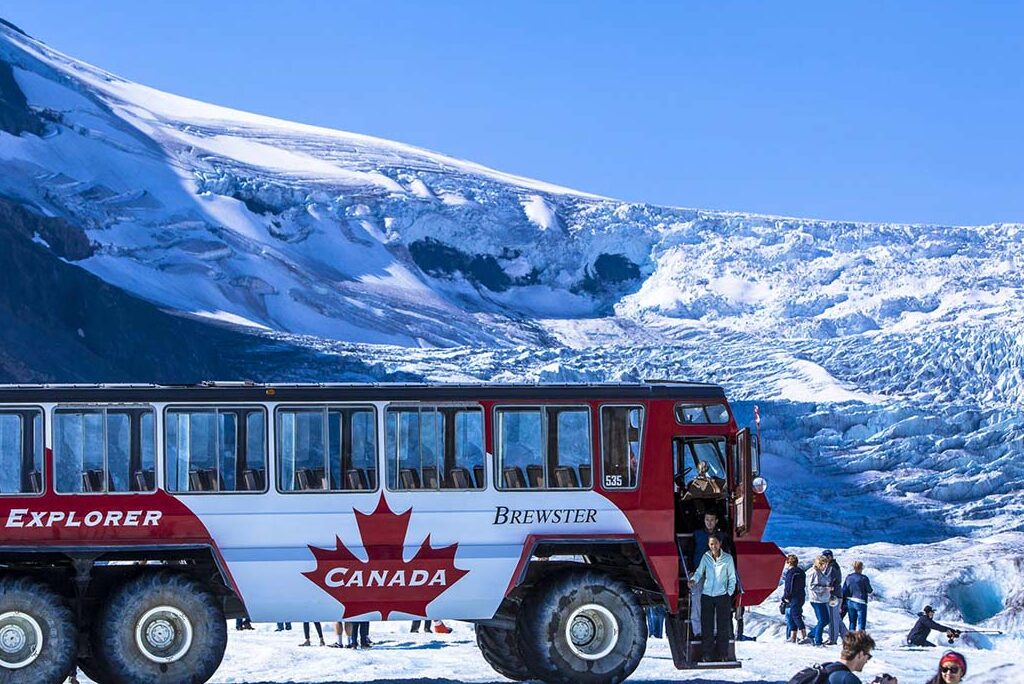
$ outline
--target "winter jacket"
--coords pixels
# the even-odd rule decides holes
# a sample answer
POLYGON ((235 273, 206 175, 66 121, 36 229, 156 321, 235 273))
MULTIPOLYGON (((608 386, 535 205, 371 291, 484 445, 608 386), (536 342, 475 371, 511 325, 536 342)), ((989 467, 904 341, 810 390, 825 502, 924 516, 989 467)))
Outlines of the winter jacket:
POLYGON ((737 584, 735 566, 732 556, 722 551, 716 561, 710 551, 705 553, 692 578, 695 583, 704 580, 702 592, 703 596, 714 597, 726 595, 730 596, 735 592, 737 584))
POLYGON ((806 600, 806 572, 802 569, 798 567, 793 567, 786 570, 784 574, 784 589, 783 600, 791 604, 803 604, 806 600))
POLYGON ((827 572, 820 572, 816 567, 812 566, 806 573, 806 584, 810 597, 810 603, 828 603, 832 595, 830 580, 827 572))
MULTIPOLYGON (((693 551, 690 557, 690 567, 691 573, 698 566, 705 553, 709 551, 708 541, 711 536, 704 527, 694 532, 693 541, 693 551)), ((717 530, 723 538, 722 547, 722 551, 732 555, 732 548, 731 543, 727 536, 717 530)))
POLYGON ((949 632, 952 628, 944 626, 930 618, 923 612, 918 613, 918 620, 908 634, 907 639, 908 643, 922 642, 927 640, 932 630, 943 632, 949 632))
POLYGON ((859 603, 866 604, 868 600, 868 596, 873 593, 873 589, 869 580, 865 575, 856 572, 847 576, 842 587, 842 595, 845 599, 859 603))
POLYGON ((829 577, 829 581, 831 586, 831 592, 832 596, 838 599, 842 598, 843 579, 841 570, 838 564, 833 560, 829 565, 826 571, 829 577))

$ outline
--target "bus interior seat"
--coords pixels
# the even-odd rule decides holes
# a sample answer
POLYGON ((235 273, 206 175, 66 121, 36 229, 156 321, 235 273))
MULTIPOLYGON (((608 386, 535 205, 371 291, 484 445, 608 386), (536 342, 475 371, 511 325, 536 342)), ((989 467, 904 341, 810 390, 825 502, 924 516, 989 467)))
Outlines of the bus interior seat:
POLYGON ((242 476, 243 482, 245 487, 245 491, 263 491, 265 488, 265 469, 247 469, 243 471, 242 476))
POLYGON ((560 466, 555 469, 555 479, 557 488, 564 488, 577 489, 580 487, 575 470, 570 466, 560 466))
POLYGON ((81 472, 82 484, 82 492, 103 492, 103 475, 102 470, 95 469, 92 469, 81 472))
POLYGON ((35 470, 29 472, 28 477, 31 490, 29 491, 37 493, 42 492, 43 487, 42 482, 42 472, 35 470))
POLYGON ((485 473, 485 469, 483 465, 473 465, 473 472, 476 488, 481 489, 486 488, 485 480, 486 476, 485 473))
POLYGON ((369 489, 372 490, 376 490, 377 486, 377 470, 374 468, 365 469, 366 477, 369 489))
POLYGON ((581 487, 588 488, 592 486, 592 465, 584 465, 582 464, 578 466, 581 487))
POLYGON ((517 466, 508 466, 503 469, 503 479, 505 487, 509 489, 527 489, 526 480, 521 469, 517 466))
POLYGON ((450 470, 445 481, 445 486, 449 488, 460 489, 473 489, 474 487, 468 469, 461 467, 455 467, 450 470))
POLYGON ((528 483, 529 488, 534 488, 541 489, 545 487, 544 478, 544 466, 533 464, 527 466, 526 470, 528 483))
POLYGON ((350 490, 369 490, 370 488, 365 470, 353 468, 346 471, 346 488, 350 490))
POLYGON ((146 469, 142 470, 138 470, 134 472, 132 486, 134 491, 139 491, 146 492, 155 490, 155 472, 151 469, 146 469))
POLYGON ((422 481, 424 489, 439 489, 439 481, 438 468, 435 466, 424 466, 422 469, 422 481))
POLYGON ((416 470, 409 468, 401 468, 399 471, 399 488, 404 490, 415 489, 420 489, 420 483, 419 474, 416 470))
POLYGON ((322 481, 318 479, 313 469, 307 468, 300 468, 295 473, 295 478, 298 485, 297 489, 304 491, 310 491, 322 489, 322 481))

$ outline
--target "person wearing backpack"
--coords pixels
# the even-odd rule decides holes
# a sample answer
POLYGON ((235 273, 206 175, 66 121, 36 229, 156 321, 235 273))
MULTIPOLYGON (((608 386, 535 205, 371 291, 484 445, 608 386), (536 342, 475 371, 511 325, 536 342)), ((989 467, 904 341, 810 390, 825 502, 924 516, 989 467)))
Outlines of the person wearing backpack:
MULTIPOLYGON (((872 656, 871 652, 875 646, 874 640, 865 631, 849 631, 843 638, 840 659, 836 662, 815 665, 800 671, 789 680, 789 684, 862 684, 862 680, 855 674, 861 672, 872 656)), ((896 678, 886 674, 874 679, 881 684, 899 684, 896 678)))
POLYGON ((829 601, 831 597, 831 581, 827 571, 828 561, 825 556, 819 555, 813 562, 811 569, 807 572, 806 577, 807 590, 810 595, 810 603, 815 615, 817 623, 811 631, 814 645, 821 646, 825 627, 830 624, 829 607, 829 601))
POLYGON ((788 642, 797 643, 799 630, 799 640, 804 641, 807 637, 807 632, 803 617, 802 609, 806 598, 806 572, 798 566, 799 560, 795 554, 789 554, 786 560, 786 569, 783 574, 784 591, 782 600, 786 622, 786 638, 788 642))
POLYGON ((731 597, 735 593, 737 584, 735 565, 732 556, 722 550, 722 535, 716 532, 710 535, 708 542, 709 549, 704 555, 688 584, 691 590, 697 582, 703 582, 703 590, 701 598, 702 656, 705 662, 725 661, 727 657, 729 640, 731 633, 731 597))

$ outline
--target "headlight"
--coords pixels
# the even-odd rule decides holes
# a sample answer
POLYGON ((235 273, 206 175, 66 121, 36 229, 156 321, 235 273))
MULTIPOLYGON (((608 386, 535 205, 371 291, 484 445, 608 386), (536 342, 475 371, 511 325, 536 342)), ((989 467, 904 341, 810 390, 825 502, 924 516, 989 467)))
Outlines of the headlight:
POLYGON ((766 480, 762 477, 756 477, 752 482, 752 487, 753 491, 757 494, 763 494, 766 490, 768 485, 766 480))

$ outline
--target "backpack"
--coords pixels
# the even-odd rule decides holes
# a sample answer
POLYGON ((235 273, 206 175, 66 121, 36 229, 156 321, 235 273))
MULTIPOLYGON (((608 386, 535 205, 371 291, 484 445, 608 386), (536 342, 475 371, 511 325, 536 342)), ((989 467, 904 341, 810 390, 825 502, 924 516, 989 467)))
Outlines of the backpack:
POLYGON ((833 663, 817 664, 802 670, 795 675, 789 680, 788 684, 827 684, 829 678, 832 673, 849 669, 840 662, 831 662, 833 663))

